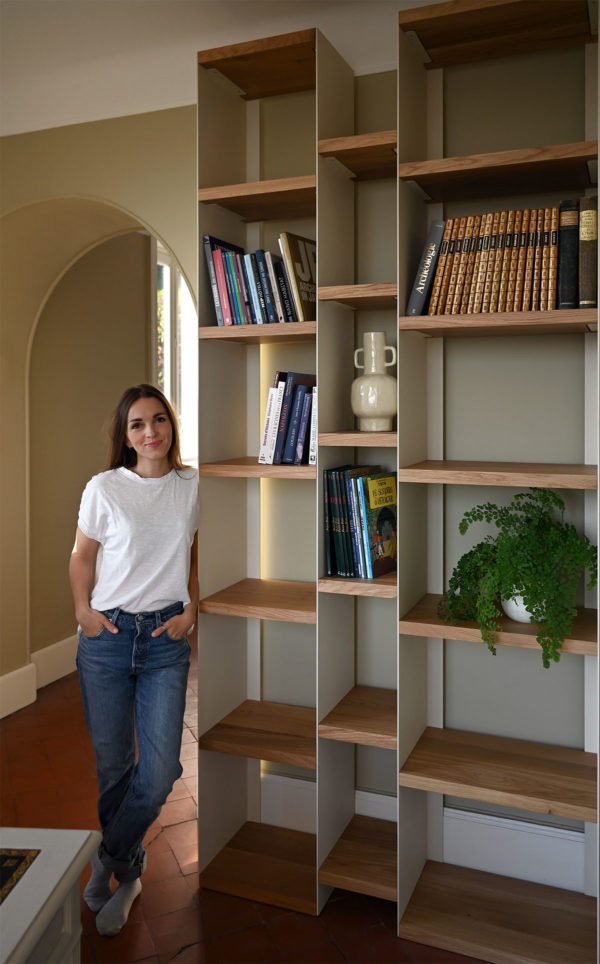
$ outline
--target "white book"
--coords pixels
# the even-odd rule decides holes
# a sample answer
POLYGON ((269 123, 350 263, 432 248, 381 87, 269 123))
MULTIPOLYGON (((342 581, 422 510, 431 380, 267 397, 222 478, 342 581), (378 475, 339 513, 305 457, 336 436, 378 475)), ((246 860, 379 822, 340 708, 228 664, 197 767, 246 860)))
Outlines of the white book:
POLYGON ((269 435, 272 420, 273 410, 277 390, 274 386, 269 389, 268 395, 262 436, 258 460, 259 464, 267 464, 268 445, 269 435))
POLYGON ((274 255, 266 249, 265 254, 265 259, 268 271, 272 291, 273 301, 277 317, 279 323, 283 323, 287 320, 282 303, 277 278, 274 269, 274 258, 281 260, 280 256, 274 255))
POLYGON ((310 465, 316 465, 317 459, 317 403, 317 386, 314 386, 312 390, 312 404, 310 428, 309 458, 308 463, 310 465))
POLYGON ((269 436, 267 442, 267 453, 266 464, 273 464, 273 461, 277 437, 285 385, 285 380, 278 382, 277 388, 272 390, 275 392, 271 422, 269 430, 269 436))

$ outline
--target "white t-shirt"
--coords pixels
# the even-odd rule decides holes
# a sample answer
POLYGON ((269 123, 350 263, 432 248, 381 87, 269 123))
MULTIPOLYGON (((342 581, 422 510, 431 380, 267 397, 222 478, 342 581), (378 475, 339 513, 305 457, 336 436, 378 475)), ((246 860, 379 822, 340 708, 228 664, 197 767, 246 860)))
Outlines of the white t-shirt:
POLYGON ((97 474, 88 482, 81 499, 78 526, 86 536, 100 543, 96 564, 96 579, 90 603, 95 610, 105 610, 119 607, 128 612, 144 612, 160 610, 175 602, 191 602, 188 590, 191 545, 198 526, 198 475, 195 469, 174 470, 159 478, 143 478, 123 467, 97 474))

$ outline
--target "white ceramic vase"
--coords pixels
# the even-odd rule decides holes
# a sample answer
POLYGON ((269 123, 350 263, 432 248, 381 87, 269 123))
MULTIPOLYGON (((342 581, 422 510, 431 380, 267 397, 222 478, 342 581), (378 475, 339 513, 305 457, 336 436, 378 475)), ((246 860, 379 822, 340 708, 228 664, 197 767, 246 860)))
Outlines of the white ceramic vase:
POLYGON ((363 347, 355 350, 354 357, 355 368, 364 368, 364 373, 354 380, 351 387, 351 405, 353 413, 357 417, 359 430, 372 432, 381 431, 392 431, 393 419, 397 409, 396 392, 396 378, 386 373, 386 368, 396 364, 396 347, 386 345, 384 332, 366 332, 363 336, 363 347), (391 359, 386 362, 386 355, 389 351, 391 359), (363 357, 362 365, 358 360, 361 353, 363 357))

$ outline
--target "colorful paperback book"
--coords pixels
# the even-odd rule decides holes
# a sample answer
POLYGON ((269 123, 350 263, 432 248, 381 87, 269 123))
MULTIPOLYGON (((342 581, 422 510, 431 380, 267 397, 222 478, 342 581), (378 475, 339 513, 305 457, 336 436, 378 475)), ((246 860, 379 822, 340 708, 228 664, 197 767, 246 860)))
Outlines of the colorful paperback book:
POLYGON ((397 510, 396 481, 394 475, 387 473, 378 473, 371 476, 358 477, 358 483, 362 512, 362 525, 368 574, 368 578, 375 578, 396 569, 397 545, 396 537, 397 525, 397 510))

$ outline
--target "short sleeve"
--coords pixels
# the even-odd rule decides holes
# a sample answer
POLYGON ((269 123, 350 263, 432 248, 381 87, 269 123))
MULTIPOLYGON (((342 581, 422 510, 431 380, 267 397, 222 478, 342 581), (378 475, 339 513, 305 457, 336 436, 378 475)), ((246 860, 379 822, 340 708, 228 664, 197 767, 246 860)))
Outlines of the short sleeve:
POLYGON ((101 543, 105 536, 108 522, 107 505, 97 481, 97 477, 93 477, 87 484, 82 495, 78 519, 78 526, 87 537, 101 543))

